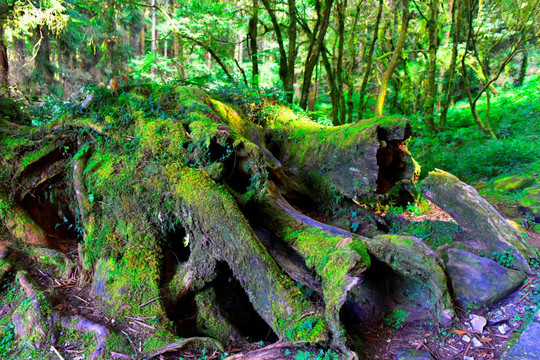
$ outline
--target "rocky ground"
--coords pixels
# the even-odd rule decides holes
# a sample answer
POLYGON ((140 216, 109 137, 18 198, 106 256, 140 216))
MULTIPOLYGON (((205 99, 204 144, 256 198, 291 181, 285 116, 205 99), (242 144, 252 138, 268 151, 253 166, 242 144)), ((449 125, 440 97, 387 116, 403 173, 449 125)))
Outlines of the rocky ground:
MULTIPOLYGON (((516 291, 506 298, 488 307, 477 309, 456 307, 456 315, 447 326, 434 327, 429 323, 413 325, 405 325, 397 330, 383 324, 380 328, 372 329, 364 334, 368 354, 366 358, 391 360, 398 359, 474 360, 483 359, 536 359, 537 357, 526 352, 536 351, 536 356, 540 350, 540 333, 538 323, 540 316, 540 267, 536 265, 525 283, 516 291)), ((432 210, 429 214, 415 215, 407 212, 402 216, 415 221, 421 221, 427 219, 449 221, 449 216, 431 203, 432 210)), ((540 234, 531 228, 527 232, 529 242, 540 250, 540 234)))

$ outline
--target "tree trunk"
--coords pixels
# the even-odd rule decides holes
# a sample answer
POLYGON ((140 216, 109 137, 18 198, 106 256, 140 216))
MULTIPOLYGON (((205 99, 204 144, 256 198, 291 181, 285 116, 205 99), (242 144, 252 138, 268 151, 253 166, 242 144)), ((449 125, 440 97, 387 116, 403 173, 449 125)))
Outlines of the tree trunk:
POLYGON ((362 120, 362 118, 368 102, 368 99, 364 100, 364 97, 367 97, 366 90, 369 77, 371 73, 371 69, 373 62, 373 54, 379 33, 379 26, 381 22, 382 12, 384 2, 383 0, 379 0, 379 5, 377 9, 377 17, 375 21, 375 25, 373 29, 373 34, 371 38, 371 42, 369 44, 369 49, 365 57, 367 60, 366 68, 364 71, 364 75, 362 78, 362 83, 360 86, 360 97, 358 109, 358 120, 362 120))
POLYGON ((424 103, 424 113, 425 117, 424 121, 427 127, 430 132, 436 132, 436 128, 434 120, 434 109, 436 101, 436 85, 435 80, 437 69, 438 28, 439 15, 438 17, 439 4, 438 0, 430 0, 430 16, 426 25, 426 29, 428 34, 428 53, 429 63, 427 83, 427 90, 426 99, 424 103))
POLYGON ((341 125, 345 124, 346 120, 346 114, 344 90, 344 73, 343 62, 345 34, 345 11, 347 7, 347 0, 338 0, 336 10, 336 15, 338 22, 338 27, 337 31, 338 39, 336 62, 337 91, 336 97, 338 101, 339 117, 337 122, 341 125))
POLYGON ((522 55, 518 77, 513 85, 517 87, 522 85, 524 81, 527 72, 528 64, 528 52, 529 51, 525 50, 522 53, 522 55))
POLYGON ((2 20, 0 20, 0 84, 2 85, 9 86, 9 70, 8 53, 8 49, 6 44, 4 40, 4 24, 2 20))
POLYGON ((304 76, 302 86, 300 103, 300 107, 305 110, 307 107, 307 103, 313 72, 323 48, 324 39, 329 25, 331 12, 334 0, 324 0, 324 8, 321 9, 321 0, 316 0, 316 7, 319 9, 318 14, 318 22, 321 25, 313 31, 313 37, 311 40, 310 46, 304 69, 304 76), (319 13, 323 10, 323 14, 319 13))
POLYGON ((144 19, 143 22, 143 26, 140 33, 140 55, 143 56, 146 54, 146 45, 145 36, 146 36, 145 32, 144 19))
MULTIPOLYGON (((342 359, 358 359, 361 354, 349 349, 347 335, 358 336, 351 327, 370 321, 379 327, 383 314, 398 308, 425 321, 451 307, 441 258, 418 238, 379 234, 374 223, 385 224, 368 206, 397 185, 406 190, 418 175, 418 168, 405 147, 412 130, 407 120, 398 118, 377 118, 337 127, 323 127, 268 98, 262 100, 253 114, 253 104, 235 98, 236 108, 216 100, 193 86, 125 84, 121 95, 104 89, 84 106, 85 116, 63 115, 53 126, 31 127, 0 119, 2 170, 0 174, 0 279, 33 300, 5 309, 13 320, 18 341, 36 342, 59 352, 47 329, 55 327, 67 343, 73 330, 90 332, 97 345, 91 357, 124 358, 114 347, 123 344, 136 358, 155 358, 191 345, 222 353, 224 344, 242 347, 248 359, 283 359, 283 351, 320 356, 319 349, 336 351, 342 359), (123 110, 121 118, 101 117, 104 105, 123 110), (139 111, 144 98, 160 108, 160 113, 139 111), (261 349, 248 341, 275 343, 261 349), (383 307, 375 318, 364 312, 383 307), (340 210, 346 220, 330 218, 340 210), (368 240, 357 233, 373 235, 368 240), (76 305, 76 316, 68 316, 76 305), (393 271, 381 271, 381 265, 393 271)), ((485 202, 481 202, 470 189, 455 179, 436 181, 431 177, 424 182, 425 196, 447 209, 462 226, 506 248, 508 243, 527 258, 534 255, 520 235, 485 202), (479 225, 475 210, 485 220, 479 225)), ((516 268, 527 271, 526 262, 516 254, 516 268)))
MULTIPOLYGON (((266 127, 262 131, 234 109, 208 97, 200 89, 177 88, 161 100, 164 112, 177 111, 180 107, 189 113, 196 111, 200 116, 186 116, 184 122, 170 121, 168 117, 152 120, 135 120, 119 134, 108 125, 94 122, 66 122, 61 132, 44 127, 45 134, 24 138, 26 153, 5 160, 8 168, 17 174, 17 186, 11 189, 11 180, 0 176, 0 225, 19 242, 62 250, 79 247, 81 260, 95 269, 93 293, 104 305, 104 312, 117 311, 118 304, 146 304, 159 295, 164 301, 153 304, 149 313, 175 321, 188 321, 173 310, 184 307, 188 298, 208 299, 208 287, 219 293, 232 285, 221 284, 214 279, 232 277, 268 330, 284 341, 331 342, 336 349, 349 353, 339 315, 348 291, 361 281, 361 275, 369 265, 364 239, 347 231, 315 220, 299 212, 289 201, 335 199, 353 204, 385 192, 396 183, 412 179, 414 166, 404 144, 411 131, 408 122, 402 119, 389 119, 385 125, 369 122, 326 128, 296 116, 288 108, 269 106, 261 111, 266 127), (125 156, 156 160, 136 169, 124 163, 125 156), (292 280, 314 287, 318 295, 306 299, 292 280), (141 151, 130 149, 131 136, 137 136, 141 151), (126 142, 118 148, 108 148, 111 139, 126 142), (180 145, 186 141, 200 144, 195 147, 180 145), (29 160, 21 167, 19 161, 27 156, 29 160), (125 201, 139 194, 137 202, 125 201), (75 220, 80 233, 72 231, 75 220), (101 176, 110 171, 116 172, 114 176, 101 176), (59 190, 52 195, 47 192, 53 188, 59 190), (40 144, 45 137, 49 146, 40 144), (269 149, 280 155, 276 158, 269 149)), ((197 331, 227 341, 220 329, 200 327, 197 331)), ((123 89, 134 96, 152 96, 144 86, 123 89)), ((0 130, 12 137, 16 126, 2 123, 0 130)), ((211 321, 202 310, 203 302, 199 302, 198 322, 211 321)), ((129 316, 142 316, 142 305, 131 308, 129 316)), ((84 111, 92 112, 102 105, 89 102, 84 111)), ((223 321, 231 335, 235 325, 223 321)), ((110 101, 126 101, 111 93, 110 101)))
POLYGON ((151 53, 155 53, 156 51, 156 10, 155 8, 156 4, 156 0, 151 0, 151 53))
MULTIPOLYGON (((294 94, 294 65, 296 57, 296 51, 295 46, 289 46, 288 51, 285 49, 284 40, 277 17, 274 10, 270 6, 269 0, 261 0, 271 20, 279 49, 279 76, 282 83, 286 98, 289 104, 293 104, 294 94), (293 55, 294 59, 288 58, 293 55)), ((289 41, 294 45, 296 42, 296 9, 294 0, 288 0, 289 8, 289 41)))
POLYGON ((258 17, 259 9, 258 4, 259 4, 258 0, 253 0, 252 16, 250 19, 248 26, 249 46, 250 50, 250 54, 252 65, 252 78, 251 80, 252 86, 257 88, 259 85, 259 70, 258 47, 257 43, 258 37, 257 31, 258 23, 258 17))
POLYGON ((450 104, 452 98, 454 81, 455 70, 457 62, 458 49, 459 39, 461 31, 461 9, 460 0, 454 0, 452 8, 452 54, 450 62, 450 67, 447 72, 447 81, 444 99, 437 128, 437 131, 442 130, 445 128, 447 120, 447 114, 450 104))
POLYGON ((402 11, 401 24, 400 31, 397 43, 395 48, 390 62, 388 66, 383 75, 380 86, 375 110, 375 116, 382 116, 385 98, 386 97, 388 84, 400 57, 405 41, 407 33, 409 20, 409 6, 410 0, 402 0, 402 11))
POLYGON ((297 55, 296 43, 297 39, 297 17, 296 0, 288 0, 289 17, 288 38, 289 45, 288 43, 287 70, 287 87, 286 92, 291 93, 290 100, 291 105, 294 99, 293 100, 292 93, 294 88, 295 80, 295 66, 297 55))
POLYGON ((328 87, 330 88, 329 95, 331 100, 332 108, 332 123, 336 126, 341 125, 339 121, 339 92, 335 75, 335 73, 327 53, 326 49, 323 49, 322 54, 322 58, 323 64, 325 68, 328 87))
POLYGON ((361 85, 359 92, 359 99, 358 120, 362 119, 368 100, 364 100, 364 97, 367 97, 366 91, 367 85, 371 71, 373 60, 373 55, 376 43, 378 38, 380 21, 381 21, 384 0, 379 0, 377 14, 372 37, 369 48, 368 52, 366 53, 367 63, 364 72, 361 85))

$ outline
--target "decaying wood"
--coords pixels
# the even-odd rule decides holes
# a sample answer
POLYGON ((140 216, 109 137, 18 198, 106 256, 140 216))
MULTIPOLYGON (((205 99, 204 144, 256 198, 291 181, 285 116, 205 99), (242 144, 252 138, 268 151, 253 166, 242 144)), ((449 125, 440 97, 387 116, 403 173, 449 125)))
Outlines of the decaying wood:
MULTIPOLYGON (((338 127, 319 126, 269 101, 258 114, 259 123, 251 122, 240 109, 210 98, 196 87, 156 88, 148 86, 122 88, 122 97, 112 93, 110 101, 125 101, 126 120, 115 124, 116 119, 100 114, 95 100, 83 107, 84 116, 67 117, 36 132, 20 157, 42 153, 28 158, 23 170, 17 157, 6 161, 20 186, 0 190, 0 226, 13 242, 78 253, 89 271, 80 277, 91 276, 92 295, 102 308, 100 315, 92 314, 103 325, 80 316, 53 315, 56 321, 66 328, 96 334, 96 345, 91 357, 107 356, 126 358, 121 350, 105 348, 111 327, 118 327, 129 341, 132 351, 150 359, 191 346, 224 352, 221 343, 244 336, 218 295, 220 287, 235 292, 224 302, 248 303, 241 311, 254 313, 276 343, 229 359, 282 359, 286 350, 293 353, 316 345, 337 351, 343 359, 358 358, 350 348, 342 320, 342 309, 352 291, 367 283, 367 269, 371 266, 370 239, 351 232, 350 223, 329 220, 318 208, 324 205, 330 213, 338 208, 359 214, 369 225, 361 229, 363 234, 377 232, 377 217, 366 203, 380 200, 394 187, 410 188, 418 175, 418 166, 407 150, 406 141, 411 135, 410 123, 400 118, 378 118, 338 127), (190 337, 143 353, 145 337, 161 335, 194 323, 190 337), (160 113, 129 108, 144 96, 153 98, 160 113), (54 231, 61 216, 82 230, 78 235, 73 231, 54 231), (62 192, 55 197, 46 192, 57 185, 62 192), (43 151, 39 141, 46 141, 52 145, 43 151)), ((51 253, 57 268, 73 268, 75 261, 65 261, 69 254, 51 253)), ((0 130, 14 139, 29 128, 11 125, 0 130)), ((31 282, 23 273, 17 278, 29 297, 33 292, 31 282)), ((72 297, 95 309, 93 302, 77 292, 72 297)), ((444 209, 440 195, 424 194, 444 209)), ((472 230, 473 224, 457 216, 455 221, 472 230)), ((521 239, 506 241, 522 252, 521 239)), ((52 291, 65 291, 64 283, 59 281, 52 291)), ((496 223, 497 234, 509 230, 496 223)), ((32 251, 23 249, 25 256, 32 260, 32 251)), ((406 248, 407 239, 396 239, 406 248)), ((446 207, 451 216, 458 210, 446 207)), ((444 273, 439 282, 444 287, 444 273)), ((421 240, 411 239, 410 245, 421 240)))
POLYGON ((150 352, 143 355, 143 358, 149 360, 170 352, 173 352, 187 348, 205 349, 208 351, 217 351, 221 353, 225 351, 223 347, 220 343, 215 340, 211 338, 199 337, 194 337, 186 339, 177 342, 164 345, 155 351, 150 352))
POLYGON ((284 359, 287 355, 286 356, 287 350, 291 355, 293 351, 297 351, 301 349, 306 347, 309 343, 295 343, 295 344, 283 342, 278 342, 273 344, 269 345, 257 350, 241 354, 237 354, 226 358, 225 360, 275 360, 284 359))

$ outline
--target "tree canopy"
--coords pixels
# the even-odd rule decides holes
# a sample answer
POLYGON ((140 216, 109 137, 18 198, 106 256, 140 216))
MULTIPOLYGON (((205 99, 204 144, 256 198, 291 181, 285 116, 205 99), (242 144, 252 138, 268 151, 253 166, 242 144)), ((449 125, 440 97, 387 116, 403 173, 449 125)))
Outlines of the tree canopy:
POLYGON ((489 101, 495 85, 522 83, 530 63, 538 58, 538 46, 540 1, 536 0, 503 1, 491 0, 414 1, 314 0, 164 1, 97 1, 51 0, 47 1, 3 1, 1 9, 2 53, 2 83, 38 94, 54 94, 69 97, 85 82, 105 83, 114 76, 128 73, 137 78, 162 82, 181 79, 188 83, 204 84, 210 81, 235 81, 256 90, 259 86, 279 89, 288 101, 312 112, 314 118, 327 119, 336 125, 375 115, 398 113, 420 115, 431 133, 445 127, 447 107, 456 99, 468 97, 474 120, 481 130, 494 136, 488 111, 479 115, 476 104, 481 99, 489 101))

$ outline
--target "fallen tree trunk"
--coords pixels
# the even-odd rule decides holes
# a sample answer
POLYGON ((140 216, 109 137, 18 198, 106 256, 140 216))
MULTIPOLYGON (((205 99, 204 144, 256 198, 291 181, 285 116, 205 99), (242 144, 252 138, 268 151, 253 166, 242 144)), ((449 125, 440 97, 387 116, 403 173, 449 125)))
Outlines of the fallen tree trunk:
MULTIPOLYGON (((338 352, 342 358, 357 358, 344 327, 344 313, 350 321, 365 311, 351 302, 368 301, 395 295, 390 291, 361 300, 380 280, 388 284, 406 278, 399 290, 429 294, 432 304, 425 309, 451 312, 444 275, 425 245, 415 238, 366 238, 354 233, 375 233, 380 221, 368 204, 380 200, 396 186, 411 187, 419 169, 404 145, 412 130, 406 119, 380 118, 339 127, 323 128, 269 101, 258 110, 259 123, 252 122, 240 109, 211 98, 198 88, 144 84, 114 92, 98 87, 90 102, 42 128, 8 124, 1 129, 0 148, 5 166, 0 173, 0 238, 20 255, 21 260, 2 261, 2 277, 10 281, 9 268, 23 267, 37 254, 28 250, 34 246, 54 248, 66 255, 43 253, 33 277, 62 273, 67 279, 56 281, 50 297, 56 300, 88 278, 87 299, 73 293, 71 297, 91 310, 92 323, 99 327, 97 350, 89 350, 88 356, 103 354, 154 356, 181 349, 186 343, 177 337, 210 337, 225 345, 245 344, 246 340, 281 343, 244 355, 248 358, 275 357, 282 351, 298 351, 299 344, 315 344, 338 352), (404 248, 424 254, 402 261, 398 255, 404 248), (396 270, 389 280, 375 272, 388 266, 396 270), (377 269, 368 274, 372 259, 377 260, 377 269), (397 254, 388 259, 384 249, 390 249, 397 254)), ((68 311, 71 304, 53 303, 62 319, 80 319, 68 311)), ((394 302, 416 307, 418 301, 394 302)))
MULTIPOLYGON (((320 158, 313 157, 300 164, 290 156, 296 149, 292 142, 271 138, 271 149, 281 148, 278 159, 265 143, 265 130, 248 121, 240 111, 209 98, 197 88, 153 88, 149 85, 125 91, 123 97, 154 96, 159 104, 151 104, 141 111, 136 108, 113 117, 101 114, 126 101, 101 88, 78 116, 68 117, 38 130, 26 127, 11 128, 7 139, 15 139, 21 134, 27 134, 17 147, 22 150, 19 156, 6 159, 21 183, 11 197, 17 201, 12 204, 4 191, 2 225, 21 243, 72 250, 80 239, 79 253, 85 266, 94 272, 92 291, 107 317, 119 318, 128 311, 133 316, 155 315, 165 329, 168 321, 185 323, 189 318, 181 311, 194 299, 217 299, 217 295, 197 296, 210 287, 219 295, 224 286, 216 282, 224 272, 232 275, 242 290, 235 301, 246 295, 254 312, 280 340, 331 344, 342 352, 347 352, 346 341, 339 317, 349 289, 360 281, 362 273, 370 264, 363 240, 346 231, 326 225, 300 213, 282 197, 281 192, 295 198, 315 198, 315 191, 324 189, 323 183, 336 183, 324 193, 359 201, 382 191, 380 184, 387 181, 388 164, 394 164, 402 172, 391 179, 392 184, 412 178, 410 155, 404 150, 392 150, 399 161, 390 160, 381 154, 400 147, 409 135, 409 124, 400 120, 392 120, 387 128, 374 123, 328 129, 314 128, 300 118, 287 130, 288 113, 269 113, 267 123, 270 138, 278 131, 290 138, 298 136, 305 125, 312 137, 324 132, 328 142, 320 145, 320 158), (336 167, 324 172, 319 183, 313 171, 326 161, 329 150, 337 164, 349 163, 350 180, 336 167), (267 247, 261 229, 268 231, 285 245, 281 258, 271 256, 273 250, 267 247), (305 283, 308 277, 322 300, 305 296, 294 283, 305 283), (338 149, 332 142, 346 140, 340 149, 349 160, 334 157, 338 149), (296 277, 290 266, 290 249, 296 249, 296 277), (113 103, 104 112, 101 108, 103 99, 113 103), (154 112, 157 107, 167 109, 160 115, 154 112), (23 204, 32 209, 27 216, 23 204), (53 185, 61 190, 49 192, 53 185), (65 224, 69 229, 57 230, 65 224)), ((196 330, 227 341, 227 336, 239 337, 242 325, 230 320, 231 316, 222 305, 209 307, 200 303, 195 327, 213 323, 212 316, 219 315, 223 327, 232 329, 221 332, 211 326, 196 330)), ((0 144, 7 149, 14 150, 9 140, 0 144)), ((315 144, 305 142, 304 153, 315 144)))

